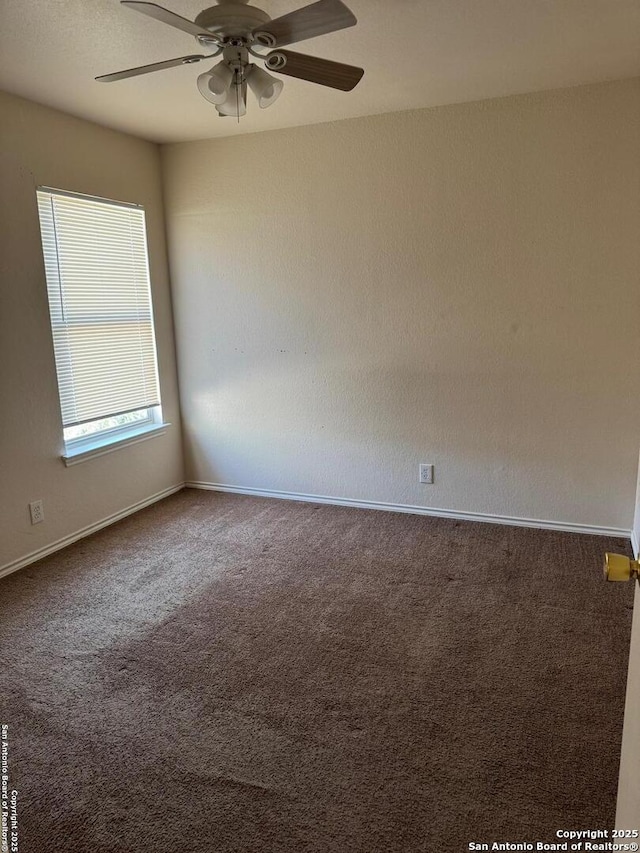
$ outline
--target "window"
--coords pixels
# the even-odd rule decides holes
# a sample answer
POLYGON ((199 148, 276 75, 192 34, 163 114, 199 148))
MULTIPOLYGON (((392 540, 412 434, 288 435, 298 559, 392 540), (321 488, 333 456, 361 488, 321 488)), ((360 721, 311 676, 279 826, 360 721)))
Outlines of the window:
POLYGON ((54 349, 65 444, 65 461, 70 464, 123 443, 156 434, 162 424, 146 241, 145 214, 141 207, 40 187, 37 194, 54 349))

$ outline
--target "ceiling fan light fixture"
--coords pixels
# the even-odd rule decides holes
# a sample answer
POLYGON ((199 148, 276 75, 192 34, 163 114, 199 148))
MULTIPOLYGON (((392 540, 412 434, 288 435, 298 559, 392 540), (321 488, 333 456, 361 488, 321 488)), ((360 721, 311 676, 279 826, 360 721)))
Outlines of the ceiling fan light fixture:
POLYGON ((258 101, 259 107, 264 109, 272 105, 280 95, 283 89, 284 85, 282 81, 275 78, 256 65, 252 63, 247 78, 248 84, 258 101))
POLYGON ((216 110, 220 116, 229 116, 238 118, 246 115, 246 84, 237 85, 234 83, 230 88, 224 101, 216 105, 216 110))
POLYGON ((218 105, 222 104, 227 100, 234 73, 232 69, 225 61, 221 61, 209 71, 198 76, 197 81, 198 88, 202 96, 211 103, 218 105))
POLYGON ((361 68, 292 51, 282 47, 354 26, 358 21, 342 0, 315 0, 308 5, 272 20, 268 14, 252 6, 250 0, 215 0, 216 5, 204 10, 192 21, 155 3, 144 0, 120 0, 123 6, 195 37, 200 46, 213 52, 179 57, 96 77, 99 82, 113 82, 208 59, 222 54, 222 61, 197 78, 198 89, 205 100, 215 105, 219 115, 239 118, 246 114, 246 93, 249 85, 262 109, 271 106, 283 91, 283 82, 266 72, 271 71, 349 93, 360 81, 365 71, 361 68), (266 71, 249 62, 250 54, 264 62, 266 71), (266 55, 260 48, 272 48, 266 55))

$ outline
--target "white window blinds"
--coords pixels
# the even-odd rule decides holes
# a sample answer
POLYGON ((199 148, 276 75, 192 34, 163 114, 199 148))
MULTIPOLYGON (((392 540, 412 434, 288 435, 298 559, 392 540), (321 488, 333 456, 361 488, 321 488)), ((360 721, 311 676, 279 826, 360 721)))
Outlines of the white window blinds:
POLYGON ((147 253, 144 210, 138 207, 40 188, 37 193, 58 381, 63 421, 65 427, 158 405, 159 393, 147 253))

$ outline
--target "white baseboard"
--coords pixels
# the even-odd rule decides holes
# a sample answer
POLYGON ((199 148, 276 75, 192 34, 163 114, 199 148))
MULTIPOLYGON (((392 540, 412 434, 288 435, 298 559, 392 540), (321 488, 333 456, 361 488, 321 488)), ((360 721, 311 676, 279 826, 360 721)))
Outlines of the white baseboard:
POLYGON ((35 562, 67 546, 80 539, 85 537, 130 515, 184 488, 184 484, 180 483, 163 490, 116 513, 102 519, 52 543, 0 567, 0 578, 35 562))
POLYGON ((581 524, 476 513, 411 505, 389 503, 251 488, 199 481, 187 481, 170 487, 54 542, 0 567, 0 578, 35 562, 178 491, 185 487, 199 489, 313 503, 397 512, 488 523, 589 534, 630 539, 636 557, 640 552, 640 543, 636 532, 618 528, 593 526, 581 524))
POLYGON ((588 534, 629 539, 631 535, 631 530, 611 527, 601 527, 582 524, 477 513, 412 505, 386 503, 364 500, 259 489, 198 481, 186 481, 184 487, 191 488, 306 502, 397 512, 496 524, 588 534))

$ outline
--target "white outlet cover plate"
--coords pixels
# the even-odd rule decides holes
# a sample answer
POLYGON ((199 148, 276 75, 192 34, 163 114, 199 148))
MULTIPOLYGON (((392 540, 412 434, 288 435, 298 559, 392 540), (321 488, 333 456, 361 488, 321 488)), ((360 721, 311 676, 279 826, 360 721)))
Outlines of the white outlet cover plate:
POLYGON ((32 525, 39 523, 44 521, 44 513, 43 504, 42 500, 38 500, 30 503, 29 506, 31 521, 32 525))
POLYGON ((434 464, 420 464, 419 469, 419 482, 425 484, 433 484, 434 480, 434 464))

